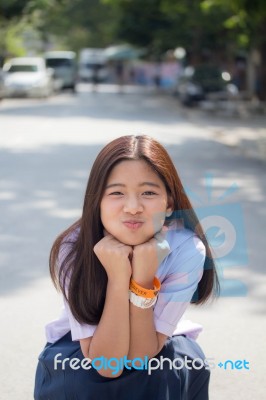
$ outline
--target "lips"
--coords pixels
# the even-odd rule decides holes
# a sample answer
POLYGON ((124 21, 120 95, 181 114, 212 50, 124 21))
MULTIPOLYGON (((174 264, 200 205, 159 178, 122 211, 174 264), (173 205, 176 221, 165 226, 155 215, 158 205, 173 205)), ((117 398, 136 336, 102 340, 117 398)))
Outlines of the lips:
POLYGON ((143 225, 144 222, 143 221, 133 220, 128 220, 123 222, 125 226, 129 228, 130 229, 135 230, 139 228, 143 225))

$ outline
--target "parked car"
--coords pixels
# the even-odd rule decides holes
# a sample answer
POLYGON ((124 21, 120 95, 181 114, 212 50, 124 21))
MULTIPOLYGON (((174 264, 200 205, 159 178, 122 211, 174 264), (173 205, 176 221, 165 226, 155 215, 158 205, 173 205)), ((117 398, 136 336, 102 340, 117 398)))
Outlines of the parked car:
POLYGON ((107 80, 109 72, 107 65, 107 58, 105 53, 105 49, 97 48, 85 48, 80 51, 79 56, 79 78, 84 81, 95 82, 95 83, 99 82, 103 82, 107 80))
POLYGON ((177 93, 183 105, 192 105, 197 102, 203 100, 207 98, 208 94, 218 92, 226 92, 228 84, 230 84, 231 78, 230 74, 228 72, 222 71, 219 67, 210 65, 200 65, 196 67, 187 67, 179 79, 177 87, 177 93))
POLYGON ((47 70, 44 59, 40 57, 19 57, 11 59, 3 65, 4 77, 4 91, 6 97, 17 96, 42 97, 47 97, 51 95, 52 91, 52 70, 47 70))
POLYGON ((54 85, 56 90, 65 89, 70 89, 74 92, 76 91, 77 77, 77 70, 76 53, 71 51, 51 51, 45 53, 44 57, 46 61, 46 67, 54 69, 54 85))

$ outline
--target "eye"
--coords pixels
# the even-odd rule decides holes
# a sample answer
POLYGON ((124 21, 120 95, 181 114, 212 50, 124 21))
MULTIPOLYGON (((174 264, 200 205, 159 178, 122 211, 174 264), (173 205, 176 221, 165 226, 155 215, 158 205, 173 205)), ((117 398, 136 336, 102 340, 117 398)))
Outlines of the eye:
POLYGON ((145 196, 151 196, 156 195, 156 193, 151 191, 147 191, 143 193, 145 196))
POLYGON ((108 195, 120 196, 118 195, 124 195, 122 194, 124 193, 120 192, 116 191, 118 192, 113 192, 108 195))

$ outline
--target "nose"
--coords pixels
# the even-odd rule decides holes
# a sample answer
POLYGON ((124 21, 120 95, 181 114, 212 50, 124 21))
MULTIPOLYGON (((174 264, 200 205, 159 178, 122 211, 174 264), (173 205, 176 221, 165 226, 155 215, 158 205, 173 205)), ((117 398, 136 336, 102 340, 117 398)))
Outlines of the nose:
POLYGON ((135 196, 129 196, 125 201, 124 205, 123 210, 125 213, 129 213, 133 215, 143 212, 143 207, 141 203, 141 200, 139 199, 135 196))

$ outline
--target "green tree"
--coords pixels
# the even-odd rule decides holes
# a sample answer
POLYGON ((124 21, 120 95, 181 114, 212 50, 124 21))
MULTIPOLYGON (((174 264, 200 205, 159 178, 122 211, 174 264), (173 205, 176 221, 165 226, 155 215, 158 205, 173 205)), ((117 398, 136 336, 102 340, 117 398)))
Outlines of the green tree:
POLYGON ((28 0, 1 0, 0 3, 0 17, 4 19, 9 20, 22 14, 26 7, 28 3, 28 0))
POLYGON ((200 1, 196 0, 148 0, 144 2, 140 0, 102 0, 108 3, 118 10, 119 18, 119 22, 116 30, 116 34, 118 38, 140 46, 145 46, 149 48, 150 52, 160 54, 171 48, 179 46, 185 47, 195 62, 199 62, 202 54, 202 49, 225 49, 225 44, 224 38, 226 33, 225 27, 222 24, 223 19, 228 15, 225 10, 222 14, 215 9, 211 11, 211 18, 207 13, 202 10, 200 1))
POLYGON ((265 0, 207 0, 202 1, 202 5, 205 10, 210 11, 214 9, 220 10, 225 9, 230 12, 230 16, 223 21, 223 23, 227 30, 235 34, 235 39, 239 45, 249 50, 256 47, 259 51, 261 60, 258 75, 259 80, 258 95, 261 100, 266 100, 266 4, 265 0))
POLYGON ((38 29, 42 34, 43 40, 48 43, 51 35, 57 37, 65 48, 76 50, 85 47, 100 47, 108 45, 112 36, 113 27, 115 24, 115 16, 113 8, 108 5, 104 4, 99 0, 64 0, 58 1, 52 0, 48 1, 44 0, 39 0, 43 4, 41 8, 34 1, 31 10, 33 15, 35 15, 35 23, 38 29))
POLYGON ((39 36, 42 47, 35 48, 35 51, 41 51, 45 50, 51 46, 63 49, 69 49, 78 51, 81 47, 101 47, 106 46, 113 42, 113 32, 116 25, 116 13, 112 7, 103 3, 99 0, 0 0, 0 52, 4 55, 21 55, 28 50, 25 41, 25 37, 34 36, 39 36))
POLYGON ((27 22, 24 15, 24 11, 27 4, 27 0, 0 0, 0 67, 6 57, 10 55, 24 55, 25 51, 23 43, 23 34, 27 27, 27 22))

